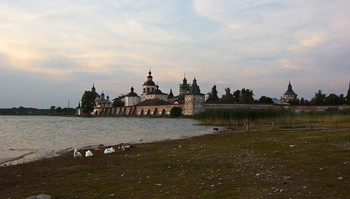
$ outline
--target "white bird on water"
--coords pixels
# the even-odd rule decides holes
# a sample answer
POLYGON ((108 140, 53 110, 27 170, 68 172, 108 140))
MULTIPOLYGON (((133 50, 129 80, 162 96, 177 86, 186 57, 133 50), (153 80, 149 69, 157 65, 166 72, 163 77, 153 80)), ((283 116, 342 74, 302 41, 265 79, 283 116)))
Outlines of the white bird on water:
POLYGON ((112 147, 108 148, 107 147, 104 151, 104 154, 114 153, 115 151, 116 150, 112 147))
POLYGON ((73 155, 75 159, 80 158, 82 157, 81 153, 76 149, 74 149, 74 151, 73 155))
POLYGON ((93 155, 93 154, 89 149, 87 152, 86 150, 85 157, 92 157, 93 155))

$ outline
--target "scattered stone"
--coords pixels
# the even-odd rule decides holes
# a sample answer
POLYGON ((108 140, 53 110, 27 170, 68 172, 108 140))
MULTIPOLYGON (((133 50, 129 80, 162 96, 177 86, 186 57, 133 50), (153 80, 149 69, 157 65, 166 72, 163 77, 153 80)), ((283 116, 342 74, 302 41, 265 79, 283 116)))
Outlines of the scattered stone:
POLYGON ((31 196, 25 199, 51 199, 51 196, 43 194, 42 194, 35 196, 31 196))
POLYGON ((344 178, 340 176, 339 178, 338 176, 338 180, 342 181, 343 179, 344 178))
POLYGON ((258 173, 257 172, 256 177, 260 177, 261 175, 262 174, 258 173))
POLYGON ((294 148, 298 146, 295 145, 289 145, 290 148, 294 148))

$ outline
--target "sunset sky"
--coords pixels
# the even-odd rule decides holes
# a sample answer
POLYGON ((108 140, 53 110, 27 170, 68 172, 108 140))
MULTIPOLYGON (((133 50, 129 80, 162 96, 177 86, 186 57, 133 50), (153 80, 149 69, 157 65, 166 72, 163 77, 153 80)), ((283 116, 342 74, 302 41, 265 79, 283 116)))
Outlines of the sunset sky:
POLYGON ((134 86, 136 92, 140 95, 142 86, 151 68, 154 80, 165 94, 172 88, 176 96, 178 92, 178 85, 182 80, 185 72, 188 80, 192 82, 195 76, 203 93, 208 93, 215 82, 221 96, 228 86, 232 91, 244 88, 253 89, 256 99, 263 95, 271 97, 280 98, 286 90, 290 80, 299 98, 311 99, 320 88, 325 93, 346 94, 349 87, 350 73, 350 0, 283 0, 171 0, 167 1, 151 0, 73 0, 1 0, 0 5, 0 88, 1 92, 0 109, 20 106, 42 108, 48 108, 52 105, 66 107, 69 99, 71 107, 76 107, 84 91, 91 89, 93 83, 100 94, 102 90, 113 99, 118 95, 130 92, 130 87, 134 86))

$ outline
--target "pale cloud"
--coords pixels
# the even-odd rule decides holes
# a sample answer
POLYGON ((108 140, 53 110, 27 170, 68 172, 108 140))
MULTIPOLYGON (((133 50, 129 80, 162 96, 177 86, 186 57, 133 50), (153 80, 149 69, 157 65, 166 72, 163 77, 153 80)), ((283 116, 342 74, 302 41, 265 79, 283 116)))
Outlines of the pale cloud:
POLYGON ((279 62, 282 66, 283 68, 290 69, 294 69, 298 70, 303 69, 303 67, 299 65, 297 65, 293 63, 292 62, 292 61, 285 59, 280 60, 279 62))
POLYGON ((232 21, 236 22, 234 25, 229 27, 241 27, 244 25, 241 23, 238 22, 247 22, 254 20, 250 17, 243 18, 238 14, 243 14, 250 9, 254 9, 261 6, 271 3, 276 2, 275 0, 259 0, 239 1, 219 0, 215 1, 207 0, 194 0, 194 8, 198 14, 221 22, 229 25, 232 21))
POLYGON ((349 11, 350 1, 346 0, 324 1, 312 0, 308 1, 252 0, 243 1, 219 0, 170 1, 146 0, 135 1, 125 0, 117 1, 109 0, 103 1, 67 0, 51 1, 37 0, 19 1, 3 0, 0 6, 0 70, 26 74, 30 76, 40 77, 62 83, 65 81, 81 87, 72 86, 71 89, 89 89, 93 81, 99 85, 100 90, 104 89, 110 93, 128 93, 132 83, 136 89, 140 89, 150 67, 163 92, 167 92, 170 87, 175 91, 185 72, 189 81, 196 77, 203 93, 207 93, 216 81, 222 88, 229 87, 233 90, 244 88, 259 89, 255 93, 277 97, 286 90, 284 83, 290 79, 307 84, 304 91, 298 90, 302 94, 313 93, 322 87, 331 89, 340 89, 341 82, 346 82, 349 76, 350 49, 347 45, 350 41, 348 34, 350 30, 349 11), (275 86, 283 83, 282 87, 275 86))
POLYGON ((325 38, 322 37, 318 35, 316 35, 308 39, 304 39, 299 42, 298 44, 294 45, 290 45, 288 48, 289 50, 294 51, 311 50, 310 48, 314 47, 318 47, 319 46, 323 43, 325 42, 325 38))
MULTIPOLYGON (((38 72, 50 75, 64 74, 68 75, 73 72, 110 73, 116 70, 110 65, 127 65, 134 61, 142 67, 152 64, 159 65, 169 62, 159 59, 160 55, 167 51, 167 46, 176 43, 187 42, 191 40, 182 36, 177 36, 161 29, 146 24, 142 25, 139 21, 144 21, 144 19, 132 18, 127 18, 122 14, 114 13, 112 18, 95 17, 97 10, 85 10, 80 7, 65 3, 63 4, 69 8, 62 11, 58 8, 50 7, 52 10, 45 11, 41 13, 33 14, 29 11, 14 9, 11 7, 3 7, 9 11, 2 14, 8 15, 5 21, 7 21, 7 31, 0 33, 0 37, 8 39, 2 41, 8 43, 10 38, 14 40, 20 37, 23 41, 19 49, 15 47, 20 44, 12 45, 2 43, 1 52, 11 61, 7 64, 17 70, 24 70, 30 72, 38 72), (63 69, 59 67, 54 69, 45 69, 45 60, 52 58, 54 55, 68 58, 75 62, 80 66, 70 70, 63 69), (11 21, 10 14, 18 16, 11 21), (25 25, 23 29, 21 26, 30 23, 35 27, 25 25), (90 22, 93 17, 98 22, 90 22), (36 63, 35 67, 30 63, 36 63), (117 17, 117 21, 112 19, 117 17), (71 21, 68 17, 72 17, 71 21)), ((101 8, 102 12, 109 9, 101 8)))
POLYGON ((313 47, 317 46, 323 42, 324 42, 324 39, 322 37, 318 36, 314 36, 313 38, 304 40, 301 41, 301 46, 308 47, 313 47))

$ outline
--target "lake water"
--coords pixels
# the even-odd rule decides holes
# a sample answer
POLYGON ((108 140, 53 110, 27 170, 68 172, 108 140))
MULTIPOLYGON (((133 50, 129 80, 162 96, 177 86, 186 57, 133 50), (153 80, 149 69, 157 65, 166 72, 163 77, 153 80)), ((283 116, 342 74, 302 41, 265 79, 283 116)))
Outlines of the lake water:
POLYGON ((97 118, 67 117, 31 116, 0 116, 0 166, 22 163, 56 155, 63 151, 91 146, 96 146, 102 144, 105 146, 112 145, 116 145, 120 143, 134 143, 149 142, 169 139, 173 139, 204 134, 213 133, 212 126, 207 126, 197 125, 195 120, 189 119, 157 118, 97 118))

